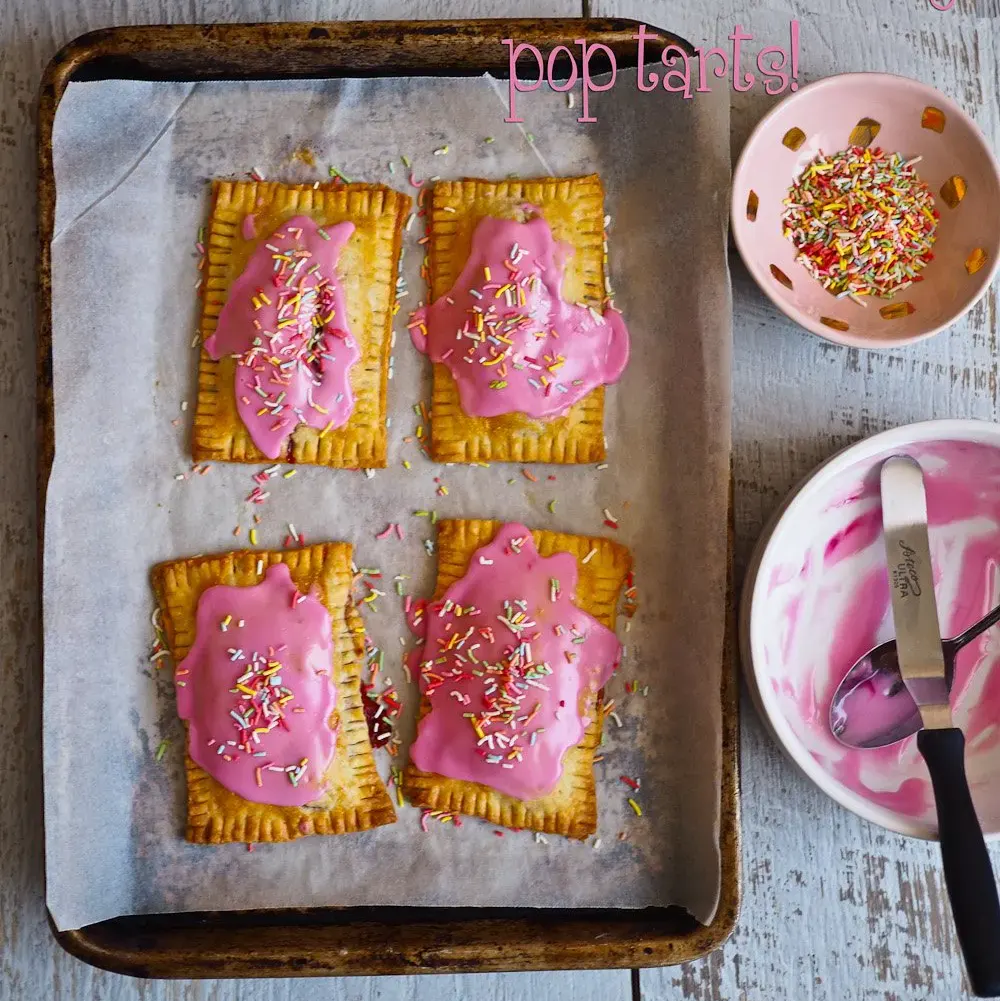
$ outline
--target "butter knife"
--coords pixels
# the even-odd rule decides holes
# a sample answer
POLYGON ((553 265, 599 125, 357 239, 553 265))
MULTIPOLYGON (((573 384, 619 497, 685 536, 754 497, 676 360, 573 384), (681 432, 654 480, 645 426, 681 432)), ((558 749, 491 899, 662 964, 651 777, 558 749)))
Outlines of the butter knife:
POLYGON ((978 997, 1000 997, 1000 903, 990 859, 969 790, 965 769, 963 732, 953 724, 930 557, 926 498, 922 468, 913 458, 899 456, 888 459, 881 467, 881 494, 884 537, 888 564, 892 611, 901 676, 920 711, 922 726, 917 735, 918 748, 925 761, 934 792, 944 873, 956 929, 972 990, 978 997))

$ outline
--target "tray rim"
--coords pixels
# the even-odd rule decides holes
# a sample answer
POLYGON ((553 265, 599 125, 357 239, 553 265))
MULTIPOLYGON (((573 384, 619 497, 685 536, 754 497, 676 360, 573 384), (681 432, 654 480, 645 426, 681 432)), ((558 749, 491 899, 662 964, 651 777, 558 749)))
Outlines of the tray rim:
MULTIPOLYGON (((679 907, 636 909, 360 908, 128 915, 72 930, 58 932, 47 910, 51 932, 63 949, 92 966, 127 975, 156 978, 313 976, 605 969, 669 966, 697 959, 719 948, 731 935, 738 918, 742 894, 739 783, 739 689, 736 652, 733 479, 729 489, 726 623, 720 696, 722 710, 720 808, 721 897, 713 923, 703 927, 679 907), (247 951, 247 929, 267 928, 267 942, 247 951)), ((429 51, 496 43, 505 36, 527 41, 549 50, 583 36, 624 51, 641 22, 622 18, 505 18, 473 20, 285 22, 129 26, 98 29, 75 38, 55 55, 44 72, 39 93, 38 168, 39 222, 36 379, 37 501, 39 550, 37 592, 41 603, 46 490, 54 455, 54 405, 52 379, 51 250, 56 196, 51 135, 58 104, 70 79, 98 63, 143 67, 136 54, 184 55, 201 60, 191 79, 241 79, 331 76, 326 49, 342 49, 344 76, 448 72, 481 72, 488 65, 421 61, 429 51), (270 71, 263 77, 240 72, 236 62, 253 45, 264 48, 264 64, 283 55, 307 56, 304 69, 270 71), (351 65, 349 47, 369 43, 382 57, 365 66, 351 65), (424 50, 404 49, 409 65, 399 66, 399 45, 417 42, 424 50), (308 70, 310 60, 324 72, 308 70)), ((690 43, 652 25, 646 25, 661 38, 693 53, 690 43)), ((44 644, 39 642, 38 670, 44 671, 44 644)), ((177 74, 146 79, 182 79, 177 74)))

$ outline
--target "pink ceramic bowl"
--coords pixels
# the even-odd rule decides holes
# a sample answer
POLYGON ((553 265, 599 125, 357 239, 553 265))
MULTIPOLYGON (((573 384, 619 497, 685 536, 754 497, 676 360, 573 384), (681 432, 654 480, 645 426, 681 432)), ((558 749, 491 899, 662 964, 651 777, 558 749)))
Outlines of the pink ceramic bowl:
POLYGON ((760 121, 742 152, 733 177, 732 220, 734 238, 746 266, 767 296, 789 317, 812 332, 837 343, 866 348, 894 346, 930 337, 958 319, 984 294, 1000 263, 1000 170, 976 123, 955 103, 933 88, 903 77, 873 72, 833 76, 809 85, 789 96, 760 121), (935 259, 922 272, 924 279, 890 299, 870 299, 866 306, 832 296, 795 261, 796 249, 781 233, 782 204, 793 181, 818 153, 832 154, 851 145, 871 145, 909 157, 922 156, 916 172, 931 188, 941 217, 934 249, 935 259))

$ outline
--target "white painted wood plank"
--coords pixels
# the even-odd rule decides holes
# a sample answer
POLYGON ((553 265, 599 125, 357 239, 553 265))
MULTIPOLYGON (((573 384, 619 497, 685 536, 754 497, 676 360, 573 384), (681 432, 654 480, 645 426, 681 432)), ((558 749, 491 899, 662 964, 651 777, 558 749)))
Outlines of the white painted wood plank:
POLYGON ((0 210, 4 221, 4 247, 9 266, 0 272, 0 457, 6 472, 0 484, 0 552, 4 571, 0 580, 0 701, 9 711, 5 780, 0 785, 0 1000, 23 1001, 99 998, 103 1001, 226 1001, 285 1001, 309 997, 379 1001, 467 998, 471 1001, 510 1001, 531 996, 571 1001, 625 1001, 632 995, 628 971, 464 976, 233 981, 139 981, 95 970, 63 953, 53 941, 44 918, 40 792, 39 680, 36 676, 38 612, 35 601, 34 431, 34 347, 33 326, 35 122, 36 91, 42 67, 61 45, 87 30, 111 24, 185 21, 318 20, 335 18, 489 16, 524 14, 551 16, 578 13, 576 0, 537 0, 528 11, 516 3, 381 0, 374 4, 341 0, 325 3, 312 0, 187 2, 168 0, 150 3, 60 0, 44 5, 28 0, 13 0, 0 6, 0 48, 5 53, 0 88, 0 210))
MULTIPOLYGON (((782 757, 747 703, 743 713, 742 765, 745 901, 739 926, 730 943, 709 959, 674 970, 643 971, 640 980, 644 999, 837 998, 850 1001, 963 996, 964 982, 935 846, 883 833, 827 800, 782 757)), ((836 449, 863 436, 913 420, 950 416, 997 419, 995 286, 969 316, 940 337, 905 350, 877 352, 841 349, 794 327, 764 298, 734 253, 734 442, 738 568, 742 568, 766 519, 797 480, 836 449)), ((924 2, 846 0, 835 6, 810 0, 778 5, 734 0, 680 6, 660 0, 596 0, 594 14, 614 12, 668 28, 698 44, 722 45, 737 22, 756 37, 746 48, 787 43, 788 22, 795 12, 802 22, 800 57, 803 83, 838 72, 876 69, 919 78, 949 93, 974 116, 995 149, 1000 138, 1000 115, 994 23, 987 18, 986 4, 957 4, 958 10, 940 14, 924 2)), ((776 100, 756 91, 733 95, 732 143, 737 154, 755 123, 776 100)))
POLYGON ((628 971, 445 975, 398 977, 299 978, 289 979, 179 981, 144 981, 91 971, 83 964, 71 959, 74 969, 70 980, 58 980, 57 994, 23 994, 24 1001, 53 997, 54 1001, 209 1001, 379 1001, 547 1001, 627 1001, 632 997, 628 971))

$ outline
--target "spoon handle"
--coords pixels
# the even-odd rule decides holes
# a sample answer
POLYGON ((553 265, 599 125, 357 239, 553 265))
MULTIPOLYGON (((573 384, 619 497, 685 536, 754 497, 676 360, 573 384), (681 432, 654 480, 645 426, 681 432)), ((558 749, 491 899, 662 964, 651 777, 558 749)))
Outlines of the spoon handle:
POLYGON ((995 624, 1000 621, 1000 606, 998 606, 960 635, 947 641, 952 648, 956 652, 995 624))
POLYGON ((979 997, 1000 997, 1000 906, 993 869, 969 790, 965 769, 965 739, 959 728, 921 729, 917 739, 919 749, 928 767, 934 791, 944 872, 957 933, 973 993, 979 997))

